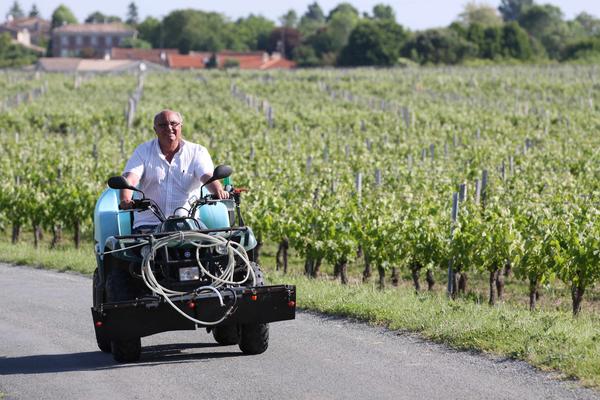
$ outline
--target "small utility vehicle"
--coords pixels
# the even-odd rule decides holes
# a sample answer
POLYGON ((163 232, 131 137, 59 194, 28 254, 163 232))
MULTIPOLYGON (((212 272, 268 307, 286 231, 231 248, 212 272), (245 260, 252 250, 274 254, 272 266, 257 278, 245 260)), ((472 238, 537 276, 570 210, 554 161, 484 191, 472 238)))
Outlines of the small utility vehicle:
MULTIPOLYGON (((97 267, 93 276, 93 306, 91 310, 98 347, 105 352, 111 352, 117 362, 136 362, 141 356, 141 337, 172 330, 192 330, 198 327, 206 328, 220 345, 237 345, 244 354, 261 354, 267 349, 269 338, 268 322, 295 319, 296 286, 284 285, 265 286, 261 268, 256 264, 254 255, 256 243, 251 229, 244 224, 240 210, 241 190, 225 185, 231 196, 229 200, 219 200, 204 192, 204 185, 189 208, 175 210, 177 215, 165 216, 159 206, 121 176, 108 179, 108 186, 96 204, 94 218, 97 267), (153 232, 132 234, 132 222, 137 210, 151 210, 161 222, 153 232), (119 192, 123 188, 137 192, 133 210, 119 210, 119 192)), ((215 168, 213 176, 209 181, 228 178, 233 170, 228 166, 222 165, 215 168)))

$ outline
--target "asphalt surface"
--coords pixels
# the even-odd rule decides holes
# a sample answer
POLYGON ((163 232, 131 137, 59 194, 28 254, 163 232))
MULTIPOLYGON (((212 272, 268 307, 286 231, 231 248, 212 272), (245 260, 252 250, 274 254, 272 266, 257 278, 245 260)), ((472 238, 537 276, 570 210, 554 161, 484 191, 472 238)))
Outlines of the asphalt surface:
POLYGON ((600 393, 579 387, 578 383, 562 381, 553 375, 537 371, 525 363, 456 351, 423 340, 413 335, 401 334, 342 319, 299 312, 296 320, 271 324, 271 337, 268 352, 258 356, 243 356, 237 346, 218 346, 205 330, 163 333, 142 339, 143 353, 139 363, 115 364, 111 355, 100 352, 96 347, 90 311, 91 301, 91 279, 84 276, 0 264, 0 398, 5 399, 187 399, 457 399, 600 399, 600 393))

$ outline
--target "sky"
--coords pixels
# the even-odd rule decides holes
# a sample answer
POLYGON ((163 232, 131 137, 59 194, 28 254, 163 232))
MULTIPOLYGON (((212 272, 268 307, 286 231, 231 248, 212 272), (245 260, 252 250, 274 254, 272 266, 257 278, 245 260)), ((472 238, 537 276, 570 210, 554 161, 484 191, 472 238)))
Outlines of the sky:
MULTIPOLYGON (((218 2, 212 1, 189 0, 149 1, 134 0, 138 8, 141 19, 150 16, 161 18, 176 9, 191 8, 222 13, 232 19, 247 16, 252 13, 261 15, 275 21, 290 9, 294 9, 300 17, 314 0, 222 0, 218 2)), ((373 6, 378 3, 389 4, 395 9, 398 23, 412 30, 446 26, 456 19, 469 0, 348 0, 361 12, 371 12, 373 6)), ((22 9, 27 13, 31 8, 32 4, 36 4, 43 17, 49 19, 54 9, 61 3, 70 8, 81 23, 93 11, 99 11, 105 14, 120 16, 124 20, 130 0, 104 0, 100 2, 93 0, 17 0, 22 9)), ((566 19, 572 19, 583 11, 600 18, 600 0, 539 0, 535 3, 548 3, 558 6, 562 9, 566 19)), ((318 0, 319 4, 326 14, 343 0, 318 0)), ((7 13, 14 0, 0 0, 0 18, 7 13)), ((494 6, 500 5, 500 0, 482 1, 494 6)))

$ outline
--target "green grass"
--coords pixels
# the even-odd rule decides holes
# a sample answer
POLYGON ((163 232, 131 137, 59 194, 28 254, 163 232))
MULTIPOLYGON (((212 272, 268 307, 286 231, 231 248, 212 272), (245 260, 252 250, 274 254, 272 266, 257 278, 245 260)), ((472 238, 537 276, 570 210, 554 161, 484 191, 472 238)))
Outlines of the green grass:
MULTIPOLYGON (((494 307, 476 302, 469 298, 449 301, 442 291, 417 294, 407 285, 382 291, 377 289, 375 284, 365 284, 355 283, 345 286, 328 278, 315 280, 306 278, 296 272, 286 275, 267 267, 275 264, 271 252, 266 250, 263 260, 272 283, 285 283, 297 285, 298 303, 299 308, 354 318, 394 330, 414 332, 432 340, 460 349, 476 350, 496 355, 523 360, 542 369, 560 371, 567 378, 578 378, 585 386, 600 387, 600 316, 591 312, 584 312, 576 319, 568 312, 557 310, 528 311, 525 306, 507 302, 494 307)), ((80 250, 67 246, 52 251, 44 244, 37 250, 27 243, 13 245, 0 240, 0 261, 31 265, 63 271, 74 271, 90 275, 96 266, 91 243, 85 243, 80 250)))

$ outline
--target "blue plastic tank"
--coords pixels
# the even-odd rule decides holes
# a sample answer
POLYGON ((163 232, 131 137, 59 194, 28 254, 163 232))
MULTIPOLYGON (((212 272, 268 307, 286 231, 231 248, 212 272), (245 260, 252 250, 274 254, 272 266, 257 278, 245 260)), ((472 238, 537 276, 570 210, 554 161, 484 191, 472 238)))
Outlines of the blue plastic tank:
POLYGON ((119 190, 107 188, 100 196, 96 204, 94 212, 94 237, 98 251, 103 251, 107 237, 118 235, 127 235, 131 234, 131 211, 122 211, 118 209, 119 201, 119 190))

